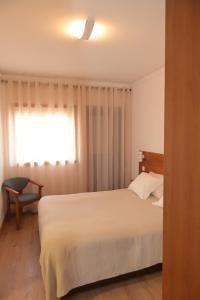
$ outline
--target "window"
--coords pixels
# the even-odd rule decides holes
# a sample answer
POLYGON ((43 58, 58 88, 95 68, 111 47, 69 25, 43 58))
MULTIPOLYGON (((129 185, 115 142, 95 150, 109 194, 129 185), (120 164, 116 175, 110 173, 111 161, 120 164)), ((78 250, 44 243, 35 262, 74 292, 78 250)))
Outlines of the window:
POLYGON ((74 121, 65 113, 57 113, 45 113, 41 114, 33 113, 15 113, 15 124, 14 128, 15 132, 15 137, 14 141, 16 152, 16 162, 20 165, 27 163, 31 164, 36 163, 40 165, 46 162, 53 164, 59 163, 64 164, 67 162, 74 162, 76 158, 75 135, 75 130, 74 121))

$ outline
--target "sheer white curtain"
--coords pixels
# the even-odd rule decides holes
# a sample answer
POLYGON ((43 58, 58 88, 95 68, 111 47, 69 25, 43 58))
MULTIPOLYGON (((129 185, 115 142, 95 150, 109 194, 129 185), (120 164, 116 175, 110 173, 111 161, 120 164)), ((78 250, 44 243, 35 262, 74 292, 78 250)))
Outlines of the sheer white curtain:
POLYGON ((88 86, 81 84, 71 84, 61 81, 27 79, 22 80, 16 79, 3 79, 2 84, 2 97, 1 101, 3 138, 4 144, 4 157, 6 177, 15 176, 28 176, 45 184, 45 194, 59 194, 112 189, 126 187, 131 178, 131 144, 131 91, 126 88, 100 87, 88 86))

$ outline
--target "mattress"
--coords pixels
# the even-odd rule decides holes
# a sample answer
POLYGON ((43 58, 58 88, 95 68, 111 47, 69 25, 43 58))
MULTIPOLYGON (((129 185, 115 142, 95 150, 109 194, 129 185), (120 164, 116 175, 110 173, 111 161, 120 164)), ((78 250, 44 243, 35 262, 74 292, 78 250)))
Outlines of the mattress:
POLYGON ((134 192, 124 189, 111 191, 53 196, 46 196, 41 199, 39 203, 39 228, 41 245, 40 264, 45 287, 46 300, 55 300, 66 294, 73 288, 145 268, 162 262, 162 232, 163 212, 161 208, 152 205, 153 201, 158 200, 154 197, 150 197, 146 200, 141 200, 134 192))

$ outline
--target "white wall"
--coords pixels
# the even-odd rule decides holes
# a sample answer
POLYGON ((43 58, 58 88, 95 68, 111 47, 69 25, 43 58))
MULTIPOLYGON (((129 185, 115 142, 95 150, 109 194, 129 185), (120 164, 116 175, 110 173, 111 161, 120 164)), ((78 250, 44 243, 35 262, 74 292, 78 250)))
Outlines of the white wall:
MULTIPOLYGON (((4 174, 3 157, 3 146, 2 129, 2 113, 1 90, 1 82, 0 83, 0 227, 1 227, 5 213, 5 204, 3 200, 1 188, 2 183, 4 179, 4 174)), ((1 81, 1 76, 0 75, 0 79, 1 81)))
MULTIPOLYGON (((1 188, 1 186, 4 179, 3 172, 3 166, 2 155, 1 150, 3 149, 0 149, 0 228, 1 226, 4 218, 5 212, 5 202, 4 204, 1 188)), ((0 138, 0 148, 2 144, 1 141, 1 136, 0 138)))
POLYGON ((139 150, 144 150, 153 152, 164 153, 164 68, 163 68, 133 83, 133 178, 137 175, 138 171, 138 156, 139 150))

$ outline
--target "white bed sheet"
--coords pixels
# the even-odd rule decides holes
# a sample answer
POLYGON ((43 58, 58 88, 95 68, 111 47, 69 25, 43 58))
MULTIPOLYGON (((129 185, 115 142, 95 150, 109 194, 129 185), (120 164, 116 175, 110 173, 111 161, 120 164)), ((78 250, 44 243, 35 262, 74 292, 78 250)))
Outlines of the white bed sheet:
POLYGON ((163 212, 161 208, 153 206, 152 202, 158 200, 154 196, 146 200, 142 200, 134 193, 126 189, 112 191, 53 196, 46 196, 41 199, 39 205, 39 224, 41 247, 40 262, 47 300, 54 300, 66 294, 73 288, 148 267, 156 264, 162 262, 162 232, 163 212))

